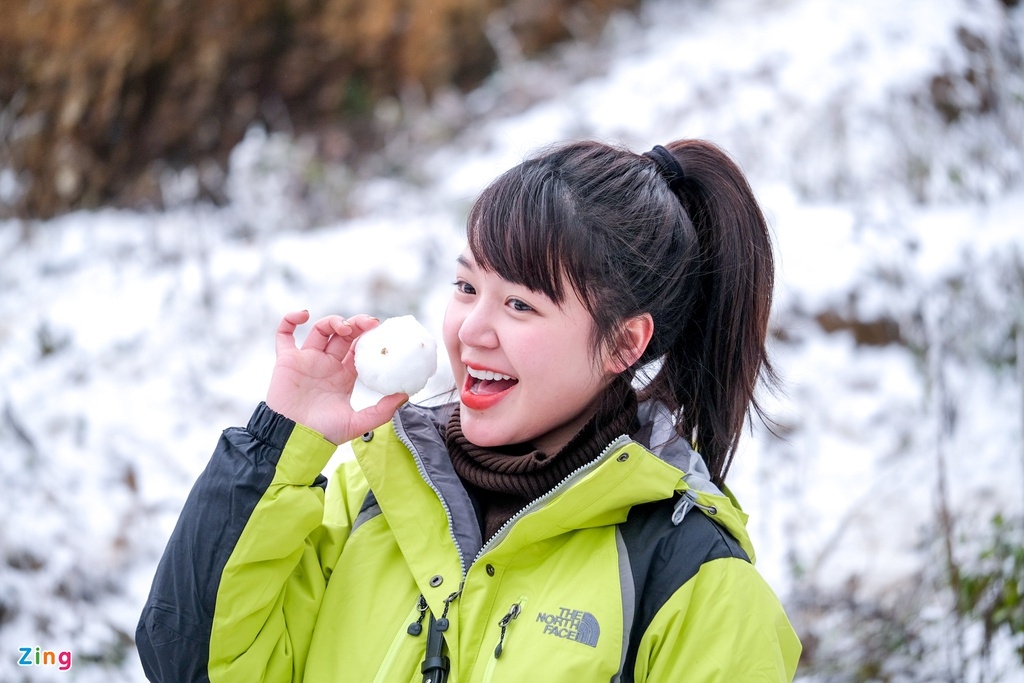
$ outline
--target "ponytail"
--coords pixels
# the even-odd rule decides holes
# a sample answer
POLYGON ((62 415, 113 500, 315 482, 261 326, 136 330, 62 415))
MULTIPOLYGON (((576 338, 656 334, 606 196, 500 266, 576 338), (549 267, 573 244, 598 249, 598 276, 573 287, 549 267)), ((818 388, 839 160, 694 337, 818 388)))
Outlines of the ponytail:
POLYGON ((719 147, 702 140, 682 140, 667 145, 684 177, 671 184, 692 223, 697 239, 697 253, 693 268, 696 297, 687 320, 665 354, 658 372, 641 393, 641 398, 661 400, 677 413, 676 433, 694 442, 717 484, 724 483, 746 419, 752 410, 762 419, 766 417, 754 393, 759 379, 764 379, 770 388, 777 387, 778 379, 770 363, 765 346, 774 278, 772 247, 767 224, 752 191, 738 167, 719 147))

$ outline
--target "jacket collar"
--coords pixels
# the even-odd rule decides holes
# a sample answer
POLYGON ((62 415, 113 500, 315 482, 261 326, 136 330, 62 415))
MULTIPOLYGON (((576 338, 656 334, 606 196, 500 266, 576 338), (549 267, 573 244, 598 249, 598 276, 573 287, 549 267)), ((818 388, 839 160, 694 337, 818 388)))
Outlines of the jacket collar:
MULTIPOLYGON (((701 457, 684 441, 673 437, 672 417, 663 405, 645 401, 637 410, 641 428, 635 440, 624 435, 615 441, 597 459, 568 478, 552 492, 530 506, 527 514, 517 514, 515 528, 500 532, 488 548, 514 534, 517 546, 566 531, 623 522, 632 506, 688 494, 700 507, 738 539, 753 560, 753 553, 745 527, 746 517, 731 497, 713 484, 701 457)), ((425 514, 412 502, 421 494, 441 503, 459 551, 463 572, 480 552, 484 544, 473 505, 452 466, 441 432, 450 412, 450 406, 425 407, 407 403, 394 415, 390 436, 413 454, 411 459, 390 451, 369 453, 357 445, 356 456, 386 517, 425 514), (403 460, 409 467, 401 468, 401 462, 390 462, 385 468, 380 456, 403 460)), ((391 523, 396 532, 407 524, 391 523)))

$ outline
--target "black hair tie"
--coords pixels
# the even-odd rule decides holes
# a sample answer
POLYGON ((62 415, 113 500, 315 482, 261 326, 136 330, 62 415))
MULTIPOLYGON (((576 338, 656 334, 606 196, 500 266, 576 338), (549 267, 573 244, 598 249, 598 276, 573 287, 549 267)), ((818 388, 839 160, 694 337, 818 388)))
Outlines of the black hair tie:
POLYGON ((658 168, 660 173, 674 193, 678 193, 681 189, 685 179, 685 175, 682 167, 675 155, 661 145, 656 145, 650 151, 642 154, 654 161, 658 168))

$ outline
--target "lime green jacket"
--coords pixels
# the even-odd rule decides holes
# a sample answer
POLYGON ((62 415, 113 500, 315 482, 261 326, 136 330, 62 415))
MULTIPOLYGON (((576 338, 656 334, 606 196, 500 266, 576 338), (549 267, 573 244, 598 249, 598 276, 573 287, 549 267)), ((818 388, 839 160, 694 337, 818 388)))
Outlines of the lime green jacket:
POLYGON ((188 499, 159 566, 137 633, 138 648, 147 676, 154 681, 331 681, 420 683, 431 616, 445 624, 443 653, 450 663, 449 683, 476 683, 531 680, 680 682, 792 681, 801 647, 776 596, 756 572, 742 510, 710 484, 698 455, 677 440, 665 446, 668 418, 650 405, 640 406, 644 428, 633 438, 623 436, 609 444, 601 456, 515 516, 491 539, 484 542, 473 503, 453 470, 438 426, 441 410, 405 405, 392 421, 354 443, 355 460, 342 463, 328 484, 320 473, 336 449, 322 437, 260 405, 246 429, 228 429, 188 499))

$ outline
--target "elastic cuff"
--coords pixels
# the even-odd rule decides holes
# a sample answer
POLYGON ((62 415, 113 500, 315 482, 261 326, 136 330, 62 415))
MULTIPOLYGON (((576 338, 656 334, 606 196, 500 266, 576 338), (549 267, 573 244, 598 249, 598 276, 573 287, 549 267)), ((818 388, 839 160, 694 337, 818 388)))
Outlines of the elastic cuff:
POLYGON ((261 402, 253 413, 246 428, 249 433, 258 440, 279 450, 283 450, 292 432, 296 426, 295 422, 269 408, 265 402, 261 402))

